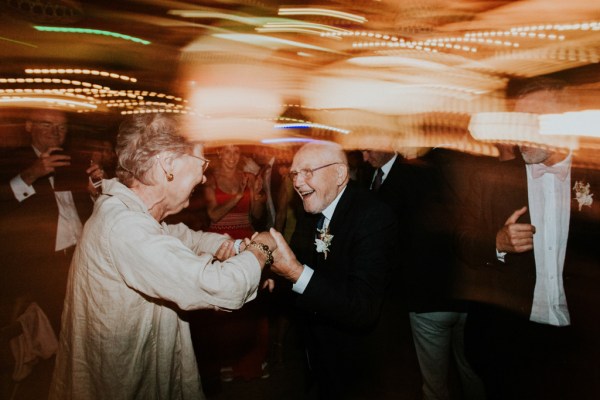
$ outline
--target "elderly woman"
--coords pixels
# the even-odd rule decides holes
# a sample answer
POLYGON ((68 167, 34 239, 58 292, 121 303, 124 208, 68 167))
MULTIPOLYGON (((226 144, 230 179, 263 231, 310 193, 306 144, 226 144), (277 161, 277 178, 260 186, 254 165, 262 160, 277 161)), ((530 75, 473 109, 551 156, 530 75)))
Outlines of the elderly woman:
POLYGON ((192 231, 184 225, 169 225, 160 222, 167 216, 178 212, 187 206, 194 187, 205 180, 204 174, 208 161, 203 158, 202 146, 188 142, 180 135, 176 121, 161 115, 143 115, 124 121, 119 130, 116 149, 118 160, 117 179, 103 181, 103 193, 97 202, 73 257, 62 320, 62 329, 55 369, 50 391, 50 399, 202 399, 203 396, 187 322, 180 318, 181 311, 206 308, 238 309, 255 297, 262 268, 272 260, 270 248, 274 250, 274 243, 268 233, 259 233, 237 256, 232 240, 226 235, 192 231))

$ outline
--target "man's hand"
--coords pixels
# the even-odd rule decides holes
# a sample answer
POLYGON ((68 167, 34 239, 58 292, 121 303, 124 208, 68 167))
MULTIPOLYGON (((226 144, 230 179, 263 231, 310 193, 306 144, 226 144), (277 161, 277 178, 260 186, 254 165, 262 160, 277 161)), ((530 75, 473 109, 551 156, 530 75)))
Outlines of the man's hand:
POLYGON ((223 261, 235 255, 234 242, 235 241, 231 239, 227 239, 229 240, 224 241, 219 248, 215 254, 215 258, 220 261, 223 261))
POLYGON ((88 188, 87 186, 88 191, 92 196, 96 197, 101 194, 102 180, 104 177, 104 171, 97 163, 92 163, 90 167, 86 169, 86 173, 88 176, 88 188))
POLYGON ((269 278, 264 281, 261 286, 261 289, 268 289, 270 293, 272 293, 275 287, 275 282, 274 280, 269 278))
POLYGON ((496 236, 496 249, 501 252, 514 253, 522 253, 533 249, 533 236, 536 230, 534 226, 530 224, 517 223, 517 221, 527 210, 526 206, 517 210, 506 220, 505 224, 498 232, 496 236))
POLYGON ((20 173, 22 179, 27 185, 31 185, 38 179, 53 173, 57 167, 67 166, 70 165, 71 156, 61 154, 52 154, 53 152, 62 150, 62 148, 56 147, 51 147, 45 152, 40 154, 40 155, 33 164, 20 173))
POLYGON ((304 267, 296 258, 294 254, 281 234, 271 227, 270 233, 277 245, 277 249, 273 254, 274 258, 274 262, 271 268, 272 271, 290 281, 294 283, 298 280, 304 269, 304 267))

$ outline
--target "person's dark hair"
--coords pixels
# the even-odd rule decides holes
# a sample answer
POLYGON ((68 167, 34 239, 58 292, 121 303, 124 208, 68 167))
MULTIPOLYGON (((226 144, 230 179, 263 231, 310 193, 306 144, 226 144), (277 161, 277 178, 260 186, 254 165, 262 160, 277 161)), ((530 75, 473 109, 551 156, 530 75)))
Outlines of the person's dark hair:
POLYGON ((146 185, 154 184, 153 178, 149 172, 157 161, 156 156, 162 152, 170 153, 171 157, 176 158, 182 155, 190 153, 193 145, 180 135, 180 124, 175 118, 160 114, 145 114, 128 117, 120 124, 115 151, 117 155, 118 161, 116 172, 118 178, 124 185, 131 187, 135 179, 146 185))

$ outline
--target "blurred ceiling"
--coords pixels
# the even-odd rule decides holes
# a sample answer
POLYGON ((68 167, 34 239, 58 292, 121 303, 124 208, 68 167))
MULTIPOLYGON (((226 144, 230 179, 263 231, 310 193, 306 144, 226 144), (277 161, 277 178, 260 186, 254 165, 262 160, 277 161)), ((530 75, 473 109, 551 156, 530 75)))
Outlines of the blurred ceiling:
MULTIPOLYGON (((585 104, 580 108, 598 108, 597 93, 600 88, 600 3, 592 0, 405 0, 271 1, 250 0, 196 1, 122 0, 87 1, 67 0, 0 0, 0 58, 0 95, 4 106, 33 106, 50 98, 65 108, 114 114, 145 112, 172 112, 233 119, 288 117, 289 121, 319 123, 326 129, 318 134, 328 137, 349 131, 361 134, 344 138, 351 146, 357 138, 375 140, 383 135, 389 147, 389 136, 407 138, 436 130, 434 126, 464 127, 465 119, 458 114, 505 110, 505 93, 511 83, 542 75, 566 78, 578 89, 585 104), (201 95, 205 89, 213 103, 201 95), (431 120, 432 113, 444 118, 431 120)), ((260 132, 263 127, 259 122, 248 129, 260 132)))

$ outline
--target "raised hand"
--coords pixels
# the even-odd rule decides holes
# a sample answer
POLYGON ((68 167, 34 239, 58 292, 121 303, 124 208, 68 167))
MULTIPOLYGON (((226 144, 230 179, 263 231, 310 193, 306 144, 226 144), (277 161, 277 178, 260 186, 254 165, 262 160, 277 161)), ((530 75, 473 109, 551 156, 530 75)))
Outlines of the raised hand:
POLYGON ((100 194, 102 185, 102 179, 104 179, 104 171, 99 165, 92 161, 91 166, 86 169, 86 174, 89 176, 88 191, 92 196, 97 196, 100 194))
POLYGON ((21 177, 26 184, 30 185, 38 179, 53 173, 57 167, 61 167, 70 165, 71 156, 63 154, 51 154, 54 152, 63 150, 59 147, 51 147, 46 151, 40 154, 40 155, 33 164, 23 171, 22 170, 21 177))
POLYGON ((241 181, 239 186, 237 194, 240 198, 244 196, 243 195, 245 191, 248 184, 248 177, 244 176, 241 181))
POLYGON ((530 224, 518 223, 517 222, 520 217, 527 212, 527 207, 525 206, 520 209, 516 210, 506 221, 503 227, 497 232, 496 239, 496 248, 498 251, 512 253, 522 253, 533 249, 533 236, 535 233, 535 226, 530 224))
POLYGON ((277 250, 273 253, 274 259, 273 265, 271 266, 271 270, 277 274, 295 283, 299 278, 302 273, 304 268, 302 264, 298 261, 282 235, 271 227, 270 233, 277 245, 277 250))

